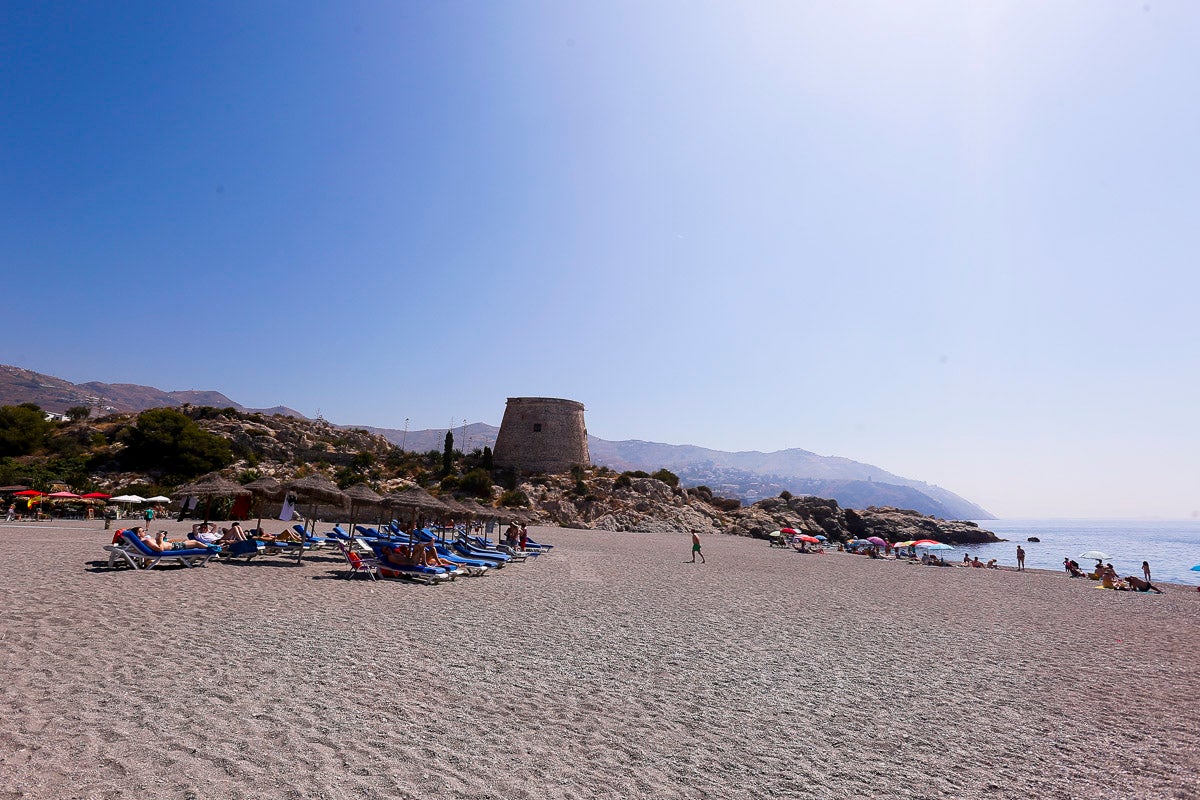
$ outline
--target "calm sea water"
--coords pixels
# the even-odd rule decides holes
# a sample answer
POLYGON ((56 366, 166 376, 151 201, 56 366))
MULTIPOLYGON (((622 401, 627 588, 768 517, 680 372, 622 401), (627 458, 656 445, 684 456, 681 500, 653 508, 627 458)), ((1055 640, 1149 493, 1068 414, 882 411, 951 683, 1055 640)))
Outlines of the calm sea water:
POLYGON ((1200 521, 1075 520, 1060 519, 1056 520, 990 520, 977 522, 980 526, 1009 541, 998 544, 961 546, 945 555, 961 559, 964 551, 985 561, 995 557, 1001 565, 1016 566, 1016 547, 1019 543, 1026 551, 1026 567, 1062 570, 1063 557, 1071 557, 1087 570, 1095 566, 1096 561, 1077 558, 1084 551, 1097 550, 1107 554, 1119 574, 1141 576, 1141 561, 1149 561, 1154 580, 1200 586, 1200 571, 1190 571, 1191 566, 1200 564, 1200 521), (1041 542, 1026 542, 1029 536, 1039 537, 1041 542))

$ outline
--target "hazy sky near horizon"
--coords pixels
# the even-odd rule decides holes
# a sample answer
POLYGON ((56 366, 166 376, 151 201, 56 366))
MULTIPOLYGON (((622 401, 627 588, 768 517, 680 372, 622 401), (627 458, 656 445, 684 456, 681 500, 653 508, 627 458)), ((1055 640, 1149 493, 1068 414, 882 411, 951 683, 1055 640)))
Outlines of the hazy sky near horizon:
POLYGON ((584 401, 592 434, 749 451, 795 447, 855 459, 948 488, 1002 516, 1192 516, 1200 512, 1200 325, 1197 321, 1200 187, 1200 5, 1190 2, 811 2, 775 3, 5 3, 0 12, 0 259, 5 279, 0 361, 69 379, 220 391, 248 407, 287 406, 340 423, 419 428, 501 420, 506 396, 555 396, 584 401))

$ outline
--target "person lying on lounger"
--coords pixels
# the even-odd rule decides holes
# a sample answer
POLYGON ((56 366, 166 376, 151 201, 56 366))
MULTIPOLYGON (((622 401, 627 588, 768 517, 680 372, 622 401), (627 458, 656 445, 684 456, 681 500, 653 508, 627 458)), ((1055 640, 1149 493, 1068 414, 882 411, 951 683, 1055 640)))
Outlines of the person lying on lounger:
POLYGON ((190 538, 183 541, 173 542, 165 538, 167 533, 164 529, 152 537, 140 527, 136 527, 130 530, 136 536, 152 550, 161 553, 189 549, 206 549, 207 545, 200 541, 190 538))
POLYGON ((435 548, 431 545, 425 544, 414 547, 410 545, 396 545, 382 548, 383 561, 399 567, 426 566, 440 567, 444 565, 437 556, 435 548))
POLYGON ((247 541, 247 536, 239 523, 235 521, 231 526, 223 531, 221 536, 218 542, 223 544, 243 541, 247 541))

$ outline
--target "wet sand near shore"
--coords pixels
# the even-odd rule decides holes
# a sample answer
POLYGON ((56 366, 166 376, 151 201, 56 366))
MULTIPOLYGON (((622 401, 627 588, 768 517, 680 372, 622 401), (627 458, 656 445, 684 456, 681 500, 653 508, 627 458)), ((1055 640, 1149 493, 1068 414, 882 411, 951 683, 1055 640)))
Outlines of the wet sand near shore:
MULTIPOLYGON (((1173 586, 1162 596, 1100 590, 1059 573, 933 568, 840 554, 802 555, 736 537, 704 536, 706 564, 691 564, 688 534, 634 534, 531 528, 532 539, 557 545, 551 554, 486 575, 431 588, 394 581, 346 580, 340 556, 310 555, 298 566, 283 557, 141 572, 103 568, 110 533, 98 522, 0 524, 0 665, 0 798, 748 798, 805 796, 819 798, 1190 798, 1200 796, 1200 593, 1173 586)), ((154 523, 177 534, 191 523, 154 523)))

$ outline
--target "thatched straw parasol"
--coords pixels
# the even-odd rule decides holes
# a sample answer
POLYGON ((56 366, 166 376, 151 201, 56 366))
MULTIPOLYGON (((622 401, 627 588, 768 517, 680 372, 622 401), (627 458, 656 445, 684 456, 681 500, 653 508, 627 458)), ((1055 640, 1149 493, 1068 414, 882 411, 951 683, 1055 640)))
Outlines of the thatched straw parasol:
POLYGON ((450 511, 451 519, 458 518, 469 518, 476 513, 455 498, 447 496, 439 498, 450 511))
POLYGON ((452 524, 456 519, 468 521, 475 515, 474 511, 462 502, 452 497, 443 497, 442 500, 450 508, 450 520, 452 524))
POLYGON ((440 500, 419 487, 409 487, 389 494, 383 498, 382 505, 392 508, 412 508, 414 520, 421 511, 445 512, 446 508, 445 504, 440 500))
POLYGON ((284 493, 284 486, 276 479, 269 476, 265 476, 246 484, 242 487, 257 496, 267 499, 280 499, 284 493))
POLYGON ((356 518, 356 507, 363 506, 380 505, 383 501, 383 497, 377 493, 364 483, 359 483, 345 490, 344 494, 350 500, 351 514, 348 534, 354 537, 356 518))
POLYGON ((483 505, 474 499, 467 499, 461 503, 475 516, 481 519, 487 519, 494 518, 500 514, 498 510, 492 507, 483 505))
MULTIPOLYGON (((310 507, 309 519, 313 516, 317 503, 324 503, 344 508, 348 499, 344 492, 338 489, 328 478, 318 474, 294 480, 285 485, 286 490, 301 499, 309 501, 310 507)), ((310 520, 306 517, 306 528, 310 520)))
POLYGON ((262 510, 266 500, 279 499, 284 495, 284 487, 276 478, 265 476, 243 485, 243 488, 248 490, 257 498, 258 516, 257 530, 262 533, 262 510))
POLYGON ((188 497, 206 497, 210 500, 206 506, 205 523, 209 520, 213 498, 221 497, 240 497, 250 495, 250 491, 214 472, 209 474, 190 484, 186 484, 176 489, 172 497, 179 499, 184 499, 188 497))

